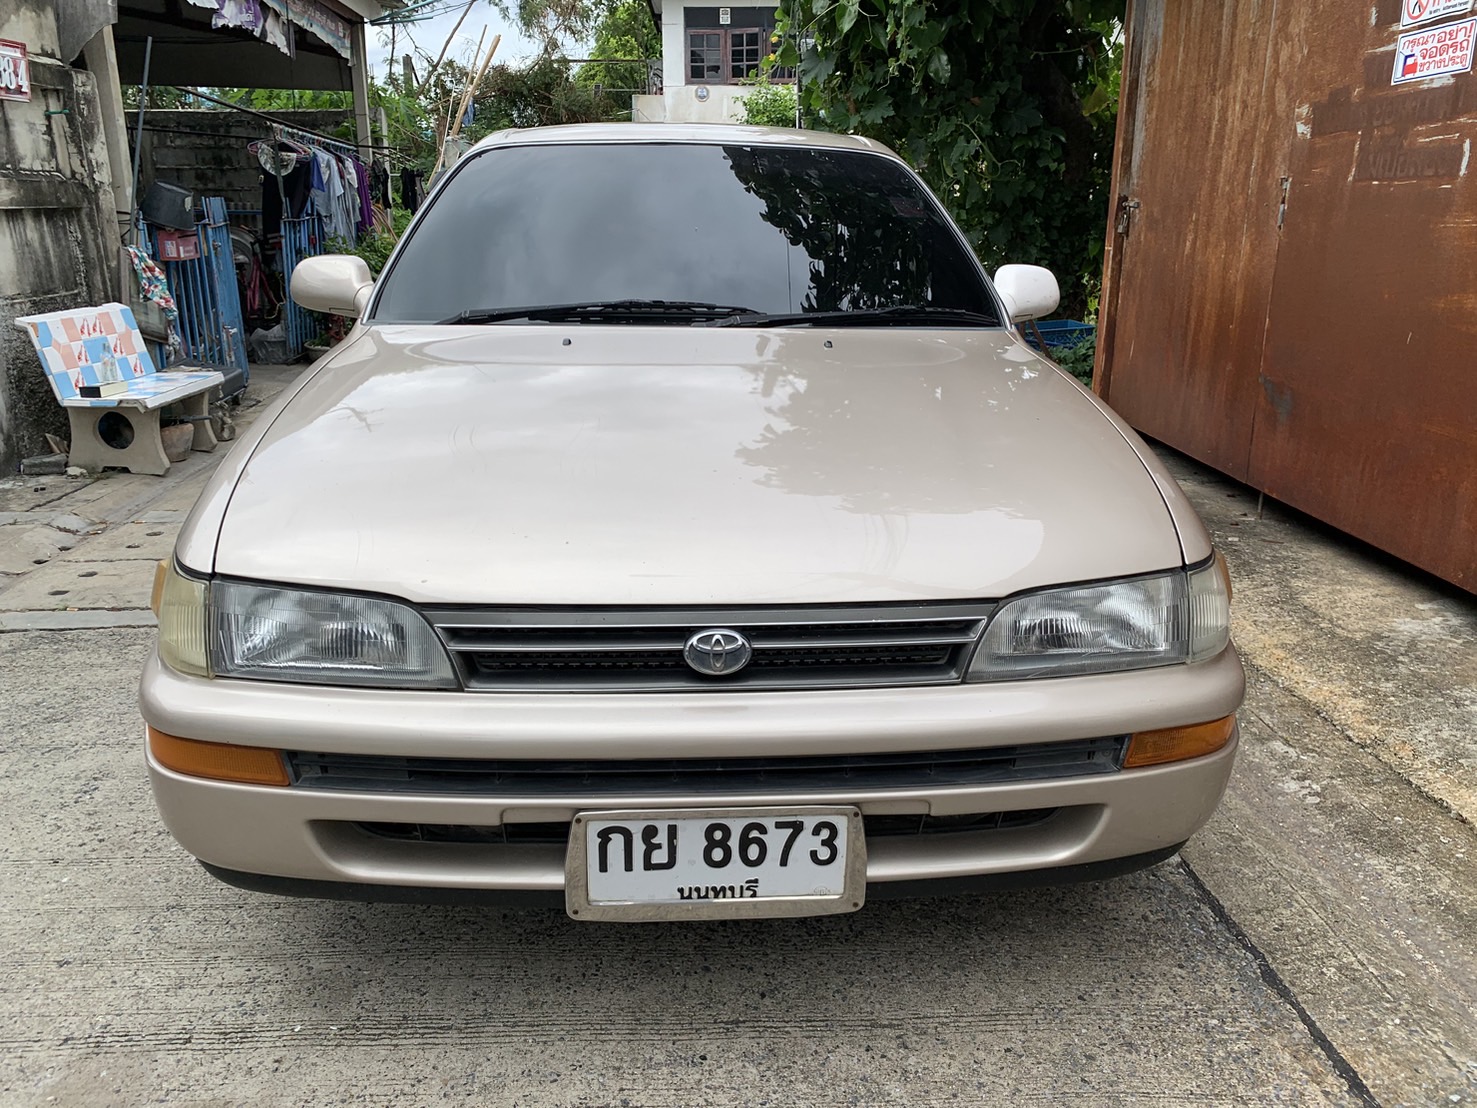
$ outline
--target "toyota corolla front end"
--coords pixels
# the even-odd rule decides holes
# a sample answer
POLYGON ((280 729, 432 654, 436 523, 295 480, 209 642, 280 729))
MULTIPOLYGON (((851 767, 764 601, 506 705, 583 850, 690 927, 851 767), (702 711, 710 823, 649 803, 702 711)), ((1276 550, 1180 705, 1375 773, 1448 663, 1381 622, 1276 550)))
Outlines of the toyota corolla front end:
POLYGON ((377 285, 340 258, 305 266, 293 290, 308 305, 361 317, 348 340, 301 379, 236 446, 199 501, 155 590, 161 641, 141 686, 154 795, 172 834, 216 875, 250 889, 369 899, 556 899, 581 921, 818 914, 857 910, 869 896, 1108 876, 1170 856, 1213 812, 1230 774, 1244 676, 1228 637, 1229 582, 1201 524, 1153 455, 1108 409, 1022 343, 1009 324, 1041 311, 1038 270, 988 280, 918 179, 883 149, 856 139, 743 129, 621 126, 496 135, 461 164, 421 215, 377 285))

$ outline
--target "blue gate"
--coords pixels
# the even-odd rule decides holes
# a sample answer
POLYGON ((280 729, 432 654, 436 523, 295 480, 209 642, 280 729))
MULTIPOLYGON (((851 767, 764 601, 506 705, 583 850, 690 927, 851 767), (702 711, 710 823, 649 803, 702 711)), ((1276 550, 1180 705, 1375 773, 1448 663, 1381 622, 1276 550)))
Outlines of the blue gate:
MULTIPOLYGON (((191 363, 239 371, 239 387, 245 387, 248 375, 243 319, 225 201, 217 196, 202 198, 203 216, 196 229, 199 257, 190 259, 168 260, 160 242, 161 230, 155 227, 153 235, 154 256, 163 268, 179 311, 178 328, 185 360, 191 363)), ((231 394, 234 374, 227 373, 226 394, 231 394)))
POLYGON ((321 218, 314 213, 298 219, 284 218, 281 222, 282 239, 280 261, 284 282, 285 299, 283 313, 286 325, 288 358, 293 361, 303 353, 305 344, 313 340, 322 328, 316 314, 305 309, 292 300, 290 293, 291 276, 298 262, 304 258, 318 255, 324 252, 325 235, 321 218))

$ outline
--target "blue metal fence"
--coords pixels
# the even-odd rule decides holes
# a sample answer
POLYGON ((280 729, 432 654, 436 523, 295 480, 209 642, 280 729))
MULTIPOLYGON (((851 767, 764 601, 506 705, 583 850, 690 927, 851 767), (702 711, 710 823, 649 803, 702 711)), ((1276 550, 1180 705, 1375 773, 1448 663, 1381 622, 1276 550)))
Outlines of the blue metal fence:
POLYGON ((164 270, 179 312, 177 324, 185 360, 190 363, 239 370, 241 387, 245 385, 248 372, 243 319, 225 202, 222 198, 209 197, 202 200, 204 218, 196 225, 199 258, 166 261, 160 248, 160 229, 153 229, 153 254, 164 270))
POLYGON ((303 353, 305 344, 315 338, 322 327, 316 315, 296 304, 290 297, 291 275, 299 260, 324 253, 325 235, 321 218, 316 215, 308 215, 301 219, 282 219, 281 269, 284 276, 285 301, 283 311, 287 331, 288 357, 294 360, 303 353))

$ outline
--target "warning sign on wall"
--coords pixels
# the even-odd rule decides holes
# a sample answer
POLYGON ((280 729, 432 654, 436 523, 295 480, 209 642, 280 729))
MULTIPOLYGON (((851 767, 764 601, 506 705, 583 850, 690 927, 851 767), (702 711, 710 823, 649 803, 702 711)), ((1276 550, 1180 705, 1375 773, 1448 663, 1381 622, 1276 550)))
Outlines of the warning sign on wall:
POLYGON ((1401 0, 1401 27, 1414 26, 1445 17, 1464 13, 1472 9, 1475 0, 1401 0))
MULTIPOLYGON (((1401 35, 1397 42, 1392 79, 1394 85, 1450 74, 1467 72, 1472 68, 1474 39, 1477 34, 1477 17, 1444 26, 1401 35)), ((1402 0, 1408 4, 1414 0, 1402 0)))

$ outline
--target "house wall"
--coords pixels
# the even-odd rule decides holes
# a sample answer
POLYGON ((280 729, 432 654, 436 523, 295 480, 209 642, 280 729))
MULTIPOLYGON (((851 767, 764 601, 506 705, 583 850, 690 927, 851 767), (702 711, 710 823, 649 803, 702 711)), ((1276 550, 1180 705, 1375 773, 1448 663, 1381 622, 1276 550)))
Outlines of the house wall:
POLYGON ((673 89, 686 84, 684 28, 684 5, 670 1, 662 5, 661 20, 663 75, 663 89, 673 89))
POLYGON ((719 123, 740 122, 743 118, 742 100, 749 90, 746 86, 706 84, 689 86, 687 79, 685 26, 686 8, 712 8, 711 3, 678 4, 669 0, 662 7, 661 16, 663 93, 659 95, 638 95, 633 98, 633 121, 641 122, 719 123), (698 99, 698 87, 707 90, 707 100, 698 99))
POLYGON ((119 296, 114 193, 95 77, 60 61, 54 3, 49 0, 5 0, 0 5, 0 37, 26 44, 30 58, 32 97, 29 102, 0 100, 0 474, 12 474, 20 457, 45 451, 44 432, 66 435, 67 422, 45 380, 28 336, 13 324, 17 316, 110 301, 119 296))

